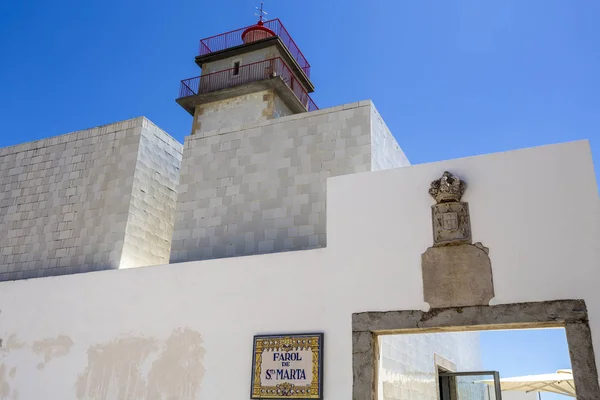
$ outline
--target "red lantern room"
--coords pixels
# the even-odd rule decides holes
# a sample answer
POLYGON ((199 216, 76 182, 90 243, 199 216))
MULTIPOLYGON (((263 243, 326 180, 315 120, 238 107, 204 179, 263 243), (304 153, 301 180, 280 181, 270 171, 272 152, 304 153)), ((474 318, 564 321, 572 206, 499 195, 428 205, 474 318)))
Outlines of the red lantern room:
POLYGON ((263 21, 259 21, 256 25, 250 27, 245 30, 244 31, 241 36, 243 42, 248 43, 256 41, 265 39, 276 36, 275 32, 265 27, 263 21))

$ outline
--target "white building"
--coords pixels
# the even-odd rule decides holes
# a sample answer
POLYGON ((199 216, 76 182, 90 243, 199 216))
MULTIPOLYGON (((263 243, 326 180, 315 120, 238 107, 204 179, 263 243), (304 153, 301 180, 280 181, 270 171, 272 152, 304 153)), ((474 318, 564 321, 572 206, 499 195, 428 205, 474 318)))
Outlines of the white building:
MULTIPOLYGON (((429 399, 438 394, 435 366, 462 371, 480 368, 477 333, 422 337, 426 350, 415 353, 406 339, 386 334, 536 326, 566 326, 580 399, 595 399, 598 380, 592 344, 600 345, 600 296, 597 291, 600 229, 600 205, 588 143, 577 142, 414 166, 409 163, 370 100, 312 112, 310 66, 279 21, 228 33, 228 46, 216 39, 201 41, 202 76, 184 81, 179 103, 194 116, 192 135, 187 138, 181 156, 179 144, 146 120, 138 119, 2 150, 0 227, 8 234, 0 238, 2 273, 6 279, 66 275, 0 283, 0 397, 10 399, 245 399, 250 395, 253 335, 324 332, 323 398, 366 400, 378 395, 387 399, 429 399), (462 247, 432 247, 436 225, 432 220, 430 183, 448 170, 468 183, 469 238, 489 248, 490 281, 476 281, 490 296, 484 303, 466 295, 467 303, 426 288, 437 276, 424 273, 422 255, 430 249, 459 251, 462 247), (20 183, 49 177, 43 200, 25 189, 40 185, 20 183), (61 204, 67 193, 100 202, 61 204), (77 177, 61 167, 82 162, 88 156, 77 177), (167 259, 170 230, 174 229, 170 265, 167 259), (429 309, 431 297, 448 309, 429 309), (106 169, 105 178, 95 179, 98 168, 106 169), (57 160, 52 170, 40 163, 57 160), (124 201, 118 202, 113 192, 124 193, 124 201), (383 358, 374 354, 380 340, 383 358), (176 189, 181 158, 180 184, 176 189), (418 375, 416 386, 408 381, 418 375)), ((467 272, 452 275, 458 288, 473 276, 467 272)))

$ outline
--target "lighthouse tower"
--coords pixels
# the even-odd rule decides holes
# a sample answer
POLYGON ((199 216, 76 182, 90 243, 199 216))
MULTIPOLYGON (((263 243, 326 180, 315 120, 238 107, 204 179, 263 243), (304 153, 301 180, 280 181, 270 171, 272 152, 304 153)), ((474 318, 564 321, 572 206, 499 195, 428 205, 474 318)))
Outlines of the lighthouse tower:
POLYGON ((191 135, 209 135, 212 131, 314 110, 318 109, 309 94, 315 90, 310 80, 310 65, 279 19, 264 21, 262 5, 258 22, 254 25, 200 40, 199 54, 195 58, 196 64, 203 70, 200 76, 186 79, 181 82, 178 103, 194 117, 191 135))
POLYGON ((196 63, 203 69, 200 76, 182 81, 177 102, 193 116, 192 134, 185 138, 177 199, 170 262, 178 262, 327 247, 326 221, 327 179, 334 176, 409 165, 408 161, 371 101, 362 101, 319 110, 308 94, 313 91, 310 65, 279 19, 263 21, 262 12, 257 24, 201 40, 196 63))

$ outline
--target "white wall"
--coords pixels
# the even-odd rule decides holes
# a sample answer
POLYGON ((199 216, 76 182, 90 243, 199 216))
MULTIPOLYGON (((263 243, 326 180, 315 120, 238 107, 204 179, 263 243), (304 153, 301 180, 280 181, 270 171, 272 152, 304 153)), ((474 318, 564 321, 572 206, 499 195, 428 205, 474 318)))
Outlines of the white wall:
POLYGON ((427 193, 430 183, 448 169, 467 181, 469 186, 464 199, 470 203, 473 237, 490 248, 497 303, 581 298, 587 301, 595 348, 600 350, 600 293, 597 289, 600 230, 600 206, 588 142, 571 143, 334 178, 328 181, 328 247, 322 249, 234 258, 12 282, 0 283, 1 388, 9 399, 17 392, 20 399, 124 399, 161 398, 196 399, 248 399, 253 335, 261 333, 325 332, 325 399, 350 399, 352 390, 351 313, 364 311, 424 309, 420 256, 432 242, 430 207, 433 201, 427 193))

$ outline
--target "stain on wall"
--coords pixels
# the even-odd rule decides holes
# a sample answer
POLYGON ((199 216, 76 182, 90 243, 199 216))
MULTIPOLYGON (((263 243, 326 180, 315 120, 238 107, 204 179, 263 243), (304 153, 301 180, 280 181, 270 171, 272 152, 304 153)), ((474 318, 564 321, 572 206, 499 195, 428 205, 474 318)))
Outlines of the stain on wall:
POLYGON ((88 348, 88 364, 84 372, 79 377, 76 383, 76 397, 81 400, 102 399, 143 399, 147 383, 141 373, 140 367, 148 356, 157 349, 156 341, 153 339, 137 337, 119 339, 105 344, 99 344, 88 348))
POLYGON ((43 369, 45 365, 54 358, 67 355, 73 345, 73 341, 68 337, 63 335, 57 336, 59 337, 33 342, 32 351, 38 355, 43 356, 44 360, 37 365, 37 369, 43 369))
POLYGON ((164 350, 153 364, 148 376, 148 389, 147 398, 165 400, 194 399, 199 390, 201 381, 205 373, 205 369, 202 363, 205 351, 202 345, 202 338, 199 333, 188 329, 181 329, 175 331, 167 341, 164 350))
MULTIPOLYGON (((0 400, 18 400, 18 391, 14 388, 11 392, 11 388, 7 378, 6 370, 7 368, 5 364, 0 364, 0 400)), ((16 373, 16 368, 12 367, 9 374, 12 379, 16 373)))
POLYGON ((3 363, 0 366, 0 399, 7 399, 10 393, 10 386, 6 378, 6 367, 3 363))
POLYGON ((21 348, 25 347, 25 343, 19 342, 17 339, 15 334, 11 335, 11 337, 10 335, 6 341, 2 341, 2 346, 0 349, 0 353, 7 353, 11 350, 21 349, 21 348))
POLYGON ((110 399, 131 400, 177 400, 196 399, 205 370, 203 364, 204 350, 200 333, 186 328, 174 330, 170 337, 162 345, 155 339, 143 337, 128 337, 90 347, 88 351, 88 365, 76 382, 76 395, 79 400, 106 400, 110 399))
MULTIPOLYGON (((18 400, 18 389, 11 389, 10 380, 15 377, 17 370, 14 366, 10 369, 7 377, 7 372, 8 366, 5 361, 0 364, 0 400, 18 400)), ((4 360, 4 359, 11 350, 18 350, 24 348, 26 344, 17 340, 16 335, 13 334, 6 339, 0 341, 0 359, 4 360)))

